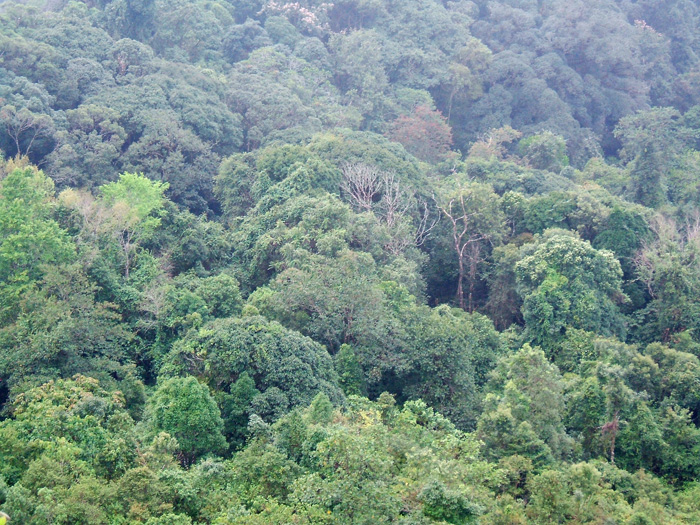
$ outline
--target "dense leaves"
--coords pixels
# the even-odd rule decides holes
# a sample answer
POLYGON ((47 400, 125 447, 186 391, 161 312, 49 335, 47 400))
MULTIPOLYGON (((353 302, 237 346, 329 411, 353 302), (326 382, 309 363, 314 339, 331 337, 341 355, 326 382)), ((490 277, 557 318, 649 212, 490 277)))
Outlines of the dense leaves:
POLYGON ((77 2, 4 2, 0 14, 0 523, 37 525, 350 524, 520 524, 563 523, 677 524, 698 522, 700 455, 700 11, 692 0, 399 1, 123 0, 77 2))

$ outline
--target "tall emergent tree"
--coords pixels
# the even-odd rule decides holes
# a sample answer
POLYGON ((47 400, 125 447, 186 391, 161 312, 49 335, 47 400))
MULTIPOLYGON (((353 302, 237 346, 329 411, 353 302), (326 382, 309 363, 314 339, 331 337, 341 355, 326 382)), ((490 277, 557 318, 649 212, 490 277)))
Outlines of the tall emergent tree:
POLYGON ((456 297, 459 305, 463 310, 473 311, 473 289, 476 282, 477 266, 482 260, 485 247, 497 241, 504 228, 505 219, 499 205, 499 198, 489 185, 470 182, 448 192, 438 200, 438 207, 451 224, 452 244, 457 257, 458 269, 458 277, 456 297), (468 281, 468 293, 465 299, 464 281, 468 281))

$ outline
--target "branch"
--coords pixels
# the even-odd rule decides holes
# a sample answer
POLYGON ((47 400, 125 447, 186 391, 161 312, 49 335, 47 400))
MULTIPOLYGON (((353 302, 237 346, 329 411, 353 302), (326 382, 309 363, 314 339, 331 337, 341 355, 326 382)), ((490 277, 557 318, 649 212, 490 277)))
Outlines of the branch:
POLYGON ((382 174, 378 168, 368 165, 360 163, 354 164, 347 164, 342 167, 343 179, 341 183, 341 190, 348 195, 352 203, 357 207, 366 211, 371 211, 374 198, 379 192, 381 186, 380 177, 382 174))

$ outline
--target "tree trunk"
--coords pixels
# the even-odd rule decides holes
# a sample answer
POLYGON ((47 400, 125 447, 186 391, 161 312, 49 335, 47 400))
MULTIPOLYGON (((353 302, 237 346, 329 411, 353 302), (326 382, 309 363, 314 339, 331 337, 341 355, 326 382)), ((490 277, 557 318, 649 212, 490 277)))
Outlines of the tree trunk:
POLYGON ((465 309, 465 300, 464 296, 463 283, 465 271, 464 266, 464 261, 462 257, 459 257, 459 272, 457 292, 457 297, 460 308, 465 309))

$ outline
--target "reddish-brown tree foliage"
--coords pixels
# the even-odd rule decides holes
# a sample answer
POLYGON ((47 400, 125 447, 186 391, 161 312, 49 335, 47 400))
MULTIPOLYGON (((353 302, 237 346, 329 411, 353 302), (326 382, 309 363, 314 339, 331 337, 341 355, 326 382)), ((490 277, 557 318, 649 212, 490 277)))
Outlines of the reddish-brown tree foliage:
POLYGON ((402 116, 393 121, 387 134, 388 138, 403 145, 407 151, 426 162, 435 163, 446 160, 451 156, 452 132, 447 120, 440 111, 432 109, 426 106, 417 106, 411 115, 402 116))

